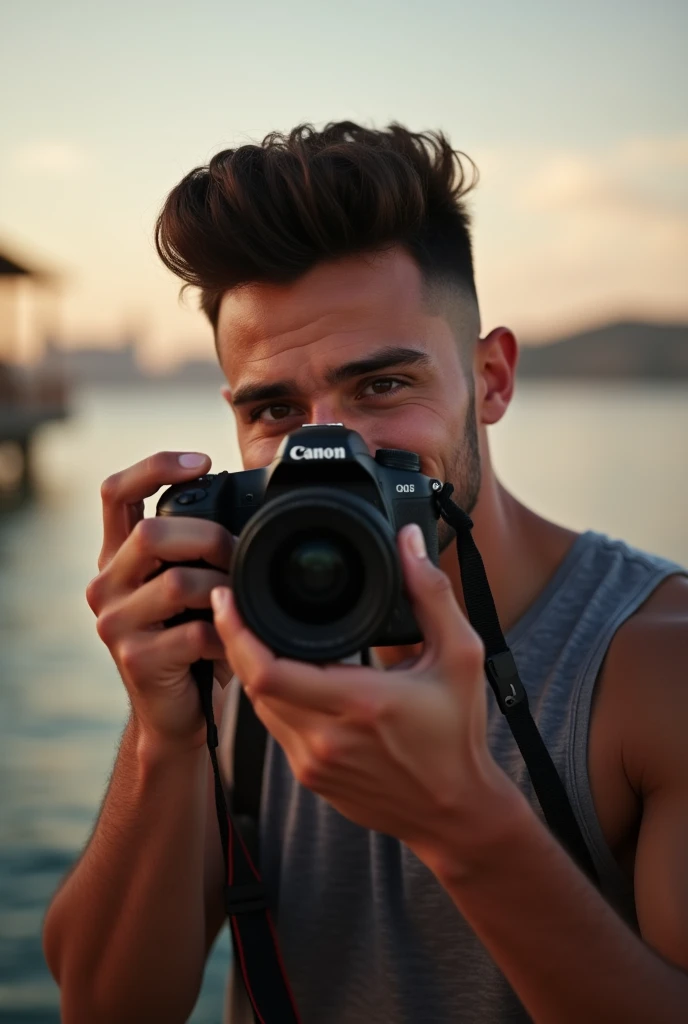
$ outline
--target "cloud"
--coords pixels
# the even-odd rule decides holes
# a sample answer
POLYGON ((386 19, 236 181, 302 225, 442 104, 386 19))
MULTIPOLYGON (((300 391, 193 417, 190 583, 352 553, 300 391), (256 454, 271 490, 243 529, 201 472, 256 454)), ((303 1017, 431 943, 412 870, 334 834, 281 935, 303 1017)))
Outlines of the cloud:
POLYGON ((86 150, 70 143, 53 140, 45 140, 28 143, 15 149, 11 157, 11 163, 14 169, 24 173, 49 176, 72 177, 80 174, 91 166, 92 160, 86 150))
POLYGON ((560 152, 545 156, 528 177, 516 187, 514 197, 516 208, 531 217, 546 218, 549 254, 571 268, 574 262, 604 270, 611 278, 623 268, 630 281, 632 267, 647 267, 648 260, 672 278, 677 268, 687 272, 688 236, 688 195, 683 172, 679 173, 682 161, 688 161, 688 136, 678 136, 653 139, 626 139, 597 156, 582 152, 560 152))
POLYGON ((488 313, 493 307, 500 322, 505 314, 533 331, 547 333, 552 322, 568 309, 576 309, 584 321, 587 310, 645 311, 654 315, 688 315, 685 283, 688 278, 688 175, 688 134, 658 137, 630 137, 601 149, 536 150, 521 148, 505 151, 492 167, 496 171, 490 183, 496 209, 485 208, 490 227, 481 253, 488 313))
POLYGON ((652 138, 632 138, 621 141, 603 153, 594 155, 581 151, 555 152, 542 157, 527 179, 517 185, 514 198, 517 204, 525 209, 617 219, 621 217, 644 220, 688 217, 688 196, 685 185, 685 175, 675 173, 688 166, 688 135, 681 135, 652 138))
POLYGON ((652 168, 688 168, 688 133, 681 133, 674 136, 656 137, 640 137, 626 140, 617 147, 616 153, 619 161, 623 162, 630 161, 633 166, 652 168))
POLYGON ((528 208, 546 210, 559 210, 581 205, 592 206, 614 202, 618 194, 618 185, 608 173, 588 158, 578 154, 560 153, 545 159, 519 191, 517 198, 528 208))

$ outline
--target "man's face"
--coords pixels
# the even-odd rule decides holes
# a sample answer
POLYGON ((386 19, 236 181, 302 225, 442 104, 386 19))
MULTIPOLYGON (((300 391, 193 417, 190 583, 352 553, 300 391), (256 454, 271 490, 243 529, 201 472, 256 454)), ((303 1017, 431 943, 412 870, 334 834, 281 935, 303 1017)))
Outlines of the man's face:
MULTIPOLYGON (((477 311, 469 298, 458 300, 465 308, 451 327, 439 304, 429 305, 423 298, 421 274, 414 260, 403 250, 396 249, 382 256, 353 257, 319 266, 293 285, 251 284, 223 296, 217 330, 218 355, 229 385, 226 395, 235 412, 242 460, 246 470, 264 466, 272 460, 284 435, 307 423, 341 423, 361 434, 373 456, 377 448, 401 448, 419 453, 422 473, 455 484, 455 501, 470 513, 478 498, 481 471, 472 374, 467 374, 461 359, 462 348, 470 350, 478 335, 477 311)), ((452 531, 440 522, 440 549, 451 541, 452 531)))

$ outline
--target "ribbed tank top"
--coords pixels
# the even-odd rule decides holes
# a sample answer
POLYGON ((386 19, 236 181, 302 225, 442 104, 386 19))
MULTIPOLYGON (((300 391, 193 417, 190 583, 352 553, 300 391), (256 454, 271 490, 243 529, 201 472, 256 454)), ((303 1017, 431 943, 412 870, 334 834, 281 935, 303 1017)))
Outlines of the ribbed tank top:
MULTIPOLYGON (((397 839, 361 828, 347 820, 323 800, 297 783, 279 746, 268 737, 260 823, 261 870, 275 918, 286 967, 304 1024, 522 1024, 530 1019, 508 982, 431 872, 397 839)), ((683 567, 591 530, 578 536, 542 593, 507 635, 539 729, 563 781, 597 869, 602 893, 632 927, 636 927, 632 883, 619 869, 605 841, 592 801, 587 769, 587 739, 593 691, 605 654, 615 633, 668 575, 687 572, 683 567)), ((527 796, 537 814, 542 817, 524 765, 505 720, 489 692, 488 735, 492 756, 527 796)), ((234 680, 220 728, 221 769, 229 789, 238 686, 234 680)), ((225 1024, 253 1024, 240 982, 231 971, 225 1010, 225 1024)))

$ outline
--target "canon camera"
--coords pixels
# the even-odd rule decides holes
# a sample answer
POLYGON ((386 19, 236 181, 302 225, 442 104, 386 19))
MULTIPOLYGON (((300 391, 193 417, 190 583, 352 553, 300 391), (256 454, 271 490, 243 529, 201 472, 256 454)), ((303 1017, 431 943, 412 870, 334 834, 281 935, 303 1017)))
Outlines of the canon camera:
POLYGON ((418 454, 401 449, 378 449, 373 458, 360 435, 340 424, 303 426, 285 437, 273 462, 256 470, 212 474, 168 488, 157 503, 157 515, 202 517, 221 524, 237 537, 231 567, 231 583, 239 612, 252 631, 278 655, 314 662, 338 661, 368 647, 412 644, 423 640, 404 588, 395 534, 406 524, 417 523, 423 532, 430 560, 438 564, 438 510, 435 495, 443 488, 440 481, 421 474, 418 454))

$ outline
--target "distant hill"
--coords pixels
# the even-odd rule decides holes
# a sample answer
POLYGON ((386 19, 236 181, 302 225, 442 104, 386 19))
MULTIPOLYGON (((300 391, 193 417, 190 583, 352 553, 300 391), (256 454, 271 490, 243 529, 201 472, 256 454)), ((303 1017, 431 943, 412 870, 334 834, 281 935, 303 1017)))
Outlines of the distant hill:
POLYGON ((64 349, 50 338, 47 343, 40 369, 46 372, 60 373, 73 385, 93 384, 119 386, 126 384, 134 384, 147 379, 140 367, 138 360, 137 344, 135 339, 124 339, 118 347, 101 347, 96 344, 72 349, 64 349))
POLYGON ((77 348, 63 348, 53 341, 48 340, 40 369, 47 372, 61 373, 73 385, 123 386, 184 385, 220 385, 225 381, 216 358, 201 359, 190 359, 165 372, 154 373, 143 368, 139 358, 139 345, 136 339, 125 338, 117 347, 103 347, 96 344, 77 348))
POLYGON ((540 378, 631 379, 635 378, 663 380, 688 378, 688 323, 673 324, 630 322, 618 322, 601 326, 555 340, 543 345, 521 347, 518 375, 523 378, 540 378))
MULTIPOLYGON (((619 380, 637 379, 672 380, 688 378, 688 323, 666 324, 628 321, 606 324, 543 344, 521 345, 518 378, 549 378, 619 380)), ((97 345, 76 349, 64 349, 53 342, 48 342, 41 369, 59 371, 73 384, 130 385, 218 386, 224 381, 216 357, 188 359, 167 372, 153 373, 143 369, 139 360, 139 347, 135 338, 125 338, 117 348, 104 348, 97 345)))

